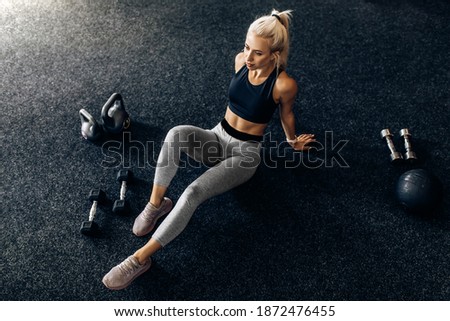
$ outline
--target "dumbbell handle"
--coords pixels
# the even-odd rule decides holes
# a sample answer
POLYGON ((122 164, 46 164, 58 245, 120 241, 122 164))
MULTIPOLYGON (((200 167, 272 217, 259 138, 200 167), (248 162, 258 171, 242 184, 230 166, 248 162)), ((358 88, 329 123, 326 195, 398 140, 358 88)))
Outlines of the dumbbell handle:
POLYGON ((408 152, 412 150, 412 146, 410 138, 410 135, 404 135, 405 147, 406 151, 408 152))
POLYGON ((122 181, 120 192, 120 200, 124 200, 125 198, 127 188, 127 184, 126 181, 122 181))
POLYGON ((385 138, 388 146, 392 154, 394 154, 396 151, 396 149, 393 142, 392 137, 393 136, 387 135, 385 138))
POLYGON ((89 221, 93 221, 95 217, 97 209, 98 201, 94 200, 91 207, 89 215, 89 221))

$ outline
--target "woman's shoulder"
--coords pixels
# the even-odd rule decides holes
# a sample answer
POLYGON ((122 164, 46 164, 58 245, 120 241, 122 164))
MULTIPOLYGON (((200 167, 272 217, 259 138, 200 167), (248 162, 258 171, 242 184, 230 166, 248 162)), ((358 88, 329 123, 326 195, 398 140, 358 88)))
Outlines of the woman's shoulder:
POLYGON ((295 79, 287 74, 284 70, 279 73, 279 74, 277 79, 275 85, 277 89, 280 93, 291 93, 295 94, 297 91, 297 83, 295 79))
POLYGON ((240 52, 236 55, 235 60, 235 72, 238 72, 245 64, 245 60, 244 53, 242 52, 240 52))

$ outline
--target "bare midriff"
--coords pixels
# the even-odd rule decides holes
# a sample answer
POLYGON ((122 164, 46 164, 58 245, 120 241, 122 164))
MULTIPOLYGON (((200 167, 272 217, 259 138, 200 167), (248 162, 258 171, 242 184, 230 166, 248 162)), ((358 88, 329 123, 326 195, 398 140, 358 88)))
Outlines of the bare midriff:
POLYGON ((227 107, 225 115, 225 118, 229 125, 238 131, 253 135, 259 136, 263 136, 265 128, 267 127, 267 124, 263 124, 255 123, 248 121, 240 117, 233 112, 231 111, 229 107, 227 107))

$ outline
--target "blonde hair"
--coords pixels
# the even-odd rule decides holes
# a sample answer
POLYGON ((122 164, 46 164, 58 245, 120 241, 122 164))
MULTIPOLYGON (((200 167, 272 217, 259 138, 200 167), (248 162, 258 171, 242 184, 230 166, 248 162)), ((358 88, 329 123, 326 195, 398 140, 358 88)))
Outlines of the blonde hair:
POLYGON ((263 16, 254 21, 249 27, 248 32, 253 32, 258 36, 263 38, 269 40, 271 52, 275 55, 276 59, 277 69, 284 69, 287 67, 287 63, 289 51, 289 26, 292 15, 292 10, 287 10, 280 12, 274 9, 273 9, 270 15, 263 16))

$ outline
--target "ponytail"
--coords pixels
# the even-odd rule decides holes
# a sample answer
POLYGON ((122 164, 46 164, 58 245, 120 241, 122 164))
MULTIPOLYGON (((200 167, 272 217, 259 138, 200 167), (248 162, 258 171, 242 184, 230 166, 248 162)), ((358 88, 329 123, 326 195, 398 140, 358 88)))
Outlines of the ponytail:
POLYGON ((253 32, 258 36, 270 40, 271 52, 275 54, 277 67, 278 70, 287 68, 287 63, 289 51, 289 27, 292 15, 292 10, 287 10, 280 12, 274 9, 273 9, 270 15, 260 17, 251 24, 248 31, 253 32))

